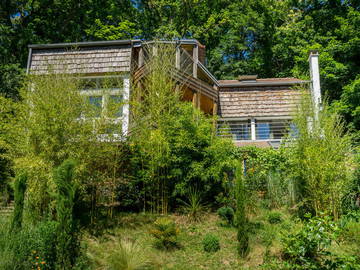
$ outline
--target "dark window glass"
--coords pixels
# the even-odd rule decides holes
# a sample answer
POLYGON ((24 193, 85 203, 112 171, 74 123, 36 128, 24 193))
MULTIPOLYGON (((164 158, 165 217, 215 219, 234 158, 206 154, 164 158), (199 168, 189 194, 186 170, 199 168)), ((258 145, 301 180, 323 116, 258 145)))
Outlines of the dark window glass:
POLYGON ((270 138, 270 123, 257 123, 256 126, 256 139, 261 140, 271 139, 270 138))

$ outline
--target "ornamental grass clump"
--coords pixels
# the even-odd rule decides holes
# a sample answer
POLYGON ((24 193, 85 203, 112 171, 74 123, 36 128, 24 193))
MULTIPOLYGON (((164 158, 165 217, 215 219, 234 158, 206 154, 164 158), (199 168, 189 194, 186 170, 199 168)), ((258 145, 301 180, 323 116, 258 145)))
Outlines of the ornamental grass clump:
POLYGON ((155 239, 154 246, 159 249, 169 250, 180 247, 179 246, 178 239, 179 230, 177 227, 175 222, 169 218, 163 217, 162 218, 158 218, 153 224, 153 228, 150 232, 150 233, 155 239))
POLYGON ((187 199, 186 201, 181 200, 182 205, 183 203, 182 210, 182 211, 186 213, 190 220, 191 221, 196 221, 194 222, 200 221, 201 217, 205 210, 205 207, 202 202, 201 193, 194 189, 191 189, 188 194, 187 199))
POLYGON ((212 234, 206 234, 202 242, 204 251, 209 252, 215 252, 219 250, 220 250, 220 242, 217 236, 216 236, 212 234))
POLYGON ((95 269, 129 270, 152 270, 160 268, 158 263, 148 258, 149 257, 146 251, 135 241, 128 239, 119 238, 115 237, 110 237, 109 241, 104 242, 100 242, 94 239, 88 239, 87 244, 88 244, 87 255, 89 259, 93 266, 98 267, 95 269))

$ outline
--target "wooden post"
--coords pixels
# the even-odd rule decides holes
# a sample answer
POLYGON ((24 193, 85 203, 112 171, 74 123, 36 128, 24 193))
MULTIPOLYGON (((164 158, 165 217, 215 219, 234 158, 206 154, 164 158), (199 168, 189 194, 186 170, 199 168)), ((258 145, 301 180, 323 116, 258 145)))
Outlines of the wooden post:
POLYGON ((198 45, 194 45, 193 50, 193 77, 196 78, 197 78, 197 72, 198 56, 198 45))
POLYGON ((198 93, 196 92, 194 92, 192 100, 192 103, 195 108, 197 108, 198 93))
POLYGON ((158 49, 156 41, 153 45, 153 49, 152 47, 153 53, 153 57, 156 57, 158 53, 158 49))
POLYGON ((213 104, 213 112, 212 110, 213 115, 217 115, 217 104, 215 101, 213 104))
POLYGON ((181 67, 181 62, 180 64, 181 58, 181 49, 179 44, 176 48, 176 56, 175 67, 178 69, 182 68, 181 67))
POLYGON ((197 108, 200 109, 201 109, 201 93, 198 93, 197 96, 197 108))
POLYGON ((138 68, 142 67, 144 64, 144 49, 141 47, 139 51, 139 59, 138 68))

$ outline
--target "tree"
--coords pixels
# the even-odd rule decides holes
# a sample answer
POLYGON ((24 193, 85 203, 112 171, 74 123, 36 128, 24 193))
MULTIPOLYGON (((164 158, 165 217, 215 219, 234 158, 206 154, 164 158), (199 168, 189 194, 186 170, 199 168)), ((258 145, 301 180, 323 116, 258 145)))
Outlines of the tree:
POLYGON ((238 251, 240 256, 244 257, 248 254, 249 248, 248 222, 246 216, 245 209, 246 193, 244 184, 243 179, 243 168, 241 162, 243 161, 238 161, 238 165, 236 166, 235 177, 236 185, 235 183, 236 193, 236 205, 235 220, 238 231, 237 233, 238 245, 238 251))
POLYGON ((12 231, 16 231, 21 230, 23 218, 24 201, 25 195, 27 178, 27 174, 25 173, 21 173, 16 177, 14 187, 14 194, 15 204, 13 216, 12 223, 11 227, 12 231))
POLYGON ((71 160, 66 160, 54 171, 54 180, 57 186, 56 211, 56 215, 58 224, 57 245, 57 264, 56 262, 57 269, 71 269, 74 264, 76 257, 78 245, 78 242, 76 234, 76 226, 73 211, 75 202, 76 186, 74 179, 75 162, 71 160))

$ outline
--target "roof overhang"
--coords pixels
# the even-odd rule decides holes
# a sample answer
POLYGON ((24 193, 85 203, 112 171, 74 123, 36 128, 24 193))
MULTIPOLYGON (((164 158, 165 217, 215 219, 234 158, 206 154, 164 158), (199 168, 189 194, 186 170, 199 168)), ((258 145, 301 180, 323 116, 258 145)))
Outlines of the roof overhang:
POLYGON ((252 82, 246 83, 242 82, 236 83, 223 83, 219 82, 219 88, 243 88, 247 87, 247 88, 251 87, 255 87, 276 86, 290 86, 303 84, 308 83, 312 82, 311 81, 299 80, 297 81, 291 81, 267 82, 252 82))

